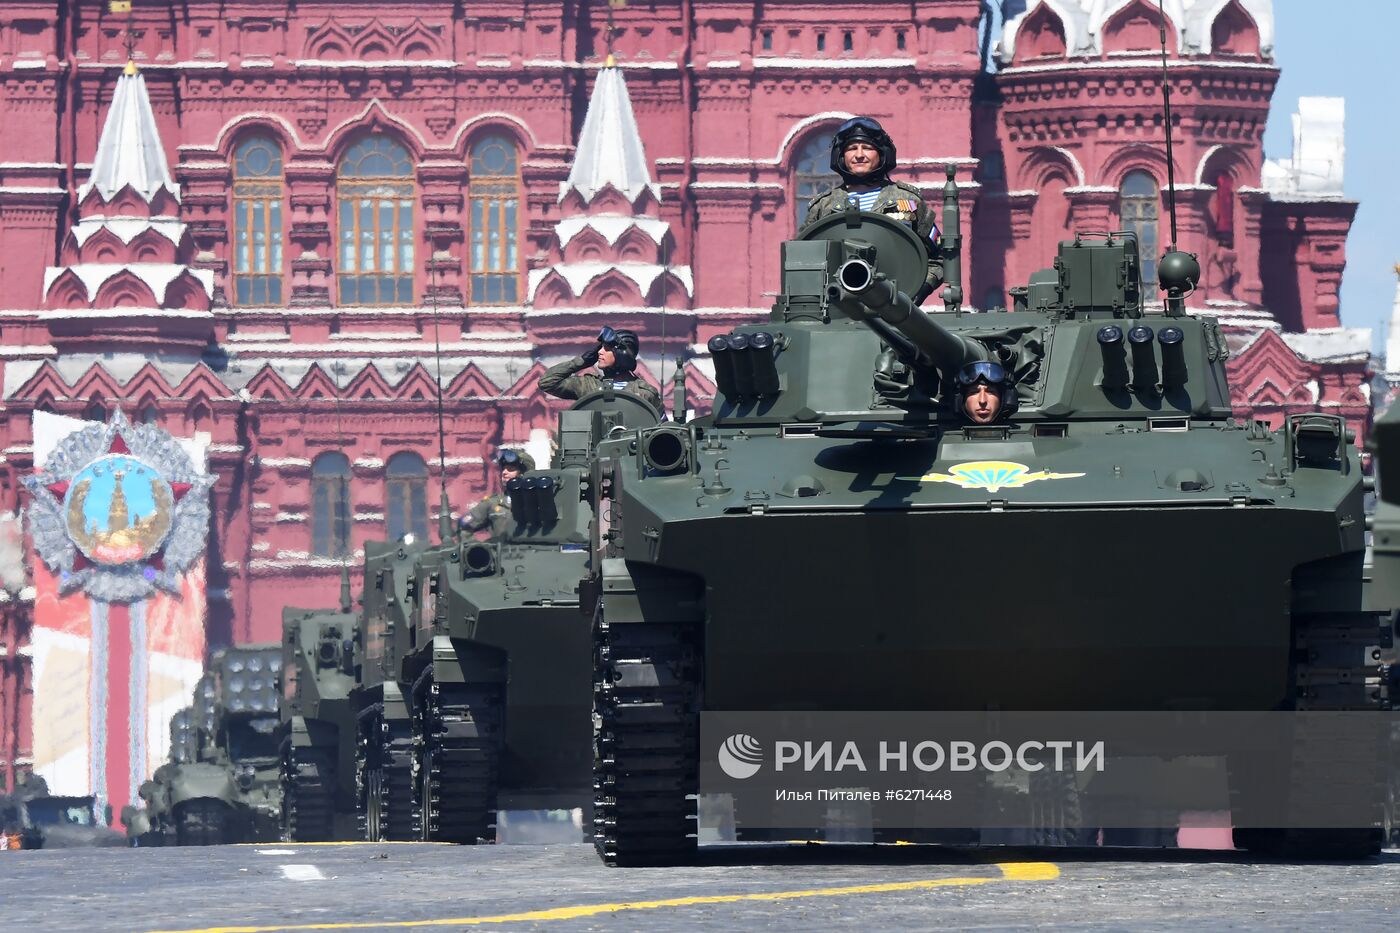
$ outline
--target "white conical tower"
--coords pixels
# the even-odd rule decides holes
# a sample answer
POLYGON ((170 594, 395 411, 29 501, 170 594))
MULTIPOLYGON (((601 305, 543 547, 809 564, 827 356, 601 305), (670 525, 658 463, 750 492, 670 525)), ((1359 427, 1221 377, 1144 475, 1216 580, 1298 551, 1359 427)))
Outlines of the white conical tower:
POLYGON ((672 308, 688 307, 694 289, 689 266, 667 264, 672 245, 670 225, 659 217, 660 187, 653 181, 623 75, 611 55, 597 76, 570 175, 560 186, 559 202, 562 218, 556 225, 548 265, 529 272, 529 302, 538 309, 578 308, 624 308, 640 312, 662 305, 672 308))
POLYGON ((645 189, 659 200, 661 191, 651 178, 643 145, 623 75, 610 57, 606 66, 599 72, 592 94, 569 177, 561 186, 560 201, 572 190, 580 194, 585 204, 592 202, 596 195, 609 185, 634 203, 645 189))
POLYGON ((1393 301, 1386 340, 1383 375, 1387 386, 1387 405, 1394 399, 1400 387, 1400 262, 1393 267, 1397 277, 1396 293, 1393 301))
POLYGON ((159 191, 165 191, 178 202, 179 191, 170 174, 144 78, 133 64, 129 63, 118 81, 102 132, 89 179, 79 188, 78 196, 81 203, 95 188, 104 201, 111 201, 124 187, 129 187, 149 204, 159 191))
POLYGON ((47 268, 45 276, 45 317, 53 342, 67 352, 107 345, 118 337, 132 352, 182 346, 192 351, 202 349, 212 332, 213 271, 189 267, 194 247, 186 225, 179 218, 179 189, 171 177, 145 83, 138 69, 130 62, 119 79, 97 148, 92 174, 79 190, 79 220, 66 234, 58 265, 47 268))

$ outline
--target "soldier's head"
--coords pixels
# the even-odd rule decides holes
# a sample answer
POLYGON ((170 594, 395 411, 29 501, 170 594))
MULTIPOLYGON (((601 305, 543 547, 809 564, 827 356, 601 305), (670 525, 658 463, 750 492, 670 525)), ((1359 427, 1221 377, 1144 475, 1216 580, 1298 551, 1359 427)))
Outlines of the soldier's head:
POLYGON ((606 326, 599 333, 598 368, 608 375, 619 375, 632 373, 635 369, 639 351, 639 338, 634 331, 606 326))
POLYGON ((991 424, 1010 415, 1017 407, 1017 394, 1009 372, 999 362, 979 361, 967 365, 956 375, 958 412, 971 423, 980 425, 991 424))
POLYGON ((896 148, 891 138, 877 121, 868 117, 855 117, 841 124, 832 138, 831 169, 841 175, 844 183, 874 182, 888 178, 896 163, 896 148))
POLYGON ((528 453, 508 448, 502 448, 498 450, 495 458, 501 473, 501 480, 502 484, 536 468, 533 460, 528 453))

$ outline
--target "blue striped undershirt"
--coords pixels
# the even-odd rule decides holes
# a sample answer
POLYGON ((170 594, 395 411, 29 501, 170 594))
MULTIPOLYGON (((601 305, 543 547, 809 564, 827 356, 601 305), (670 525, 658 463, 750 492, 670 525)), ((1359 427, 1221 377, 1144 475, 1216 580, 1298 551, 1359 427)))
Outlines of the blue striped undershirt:
MULTIPOLYGON (((861 210, 868 211, 872 210, 879 196, 882 189, 874 189, 869 191, 853 192, 847 192, 848 202, 852 204, 861 210)), ((939 231, 935 222, 929 235, 929 241, 936 244, 939 231)))
POLYGON ((882 190, 877 188, 869 191, 855 192, 848 192, 848 201, 857 207, 858 209, 867 211, 872 210, 882 190))

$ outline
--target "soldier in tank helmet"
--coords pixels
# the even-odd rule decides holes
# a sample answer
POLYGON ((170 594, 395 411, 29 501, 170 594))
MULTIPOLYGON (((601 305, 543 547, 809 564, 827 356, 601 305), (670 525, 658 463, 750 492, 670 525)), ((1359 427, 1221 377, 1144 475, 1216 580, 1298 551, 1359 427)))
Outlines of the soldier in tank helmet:
POLYGON ((505 491, 505 484, 524 473, 535 469, 535 463, 528 453, 508 448, 499 448, 495 458, 500 470, 502 492, 482 499, 459 522, 460 528, 469 534, 488 529, 491 537, 496 537, 506 530, 511 519, 510 500, 505 491))
POLYGON ((979 425, 993 424, 1006 419, 1018 406, 1018 398, 1013 379, 1008 371, 1001 363, 990 361, 976 361, 965 366, 956 374, 956 408, 961 417, 972 424, 979 425))
POLYGON ((539 386, 542 391, 559 398, 574 400, 605 389, 627 392, 646 401, 659 413, 661 409, 660 397, 656 390, 636 375, 635 369, 639 352, 639 340, 635 332, 605 326, 601 330, 596 345, 585 353, 549 368, 540 379, 539 386), (580 372, 591 366, 596 366, 599 374, 580 372))
POLYGON ((878 122, 870 117, 855 117, 837 127, 831 143, 831 168, 841 176, 842 183, 810 203, 803 229, 836 212, 852 209, 871 211, 908 224, 928 244, 930 255, 928 274, 925 284, 913 298, 920 303, 942 282, 943 275, 937 227, 933 210, 925 203, 919 190, 912 185, 892 180, 890 175, 897 163, 895 143, 878 122))

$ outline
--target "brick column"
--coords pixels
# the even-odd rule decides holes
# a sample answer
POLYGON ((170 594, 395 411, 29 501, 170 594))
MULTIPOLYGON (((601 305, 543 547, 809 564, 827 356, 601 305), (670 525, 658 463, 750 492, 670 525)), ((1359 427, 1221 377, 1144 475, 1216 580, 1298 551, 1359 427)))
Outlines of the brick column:
POLYGON ((334 166, 327 162, 300 162, 293 160, 286 164, 285 174, 290 211, 289 243, 292 273, 288 305, 293 306, 323 306, 331 303, 332 289, 332 261, 335 245, 332 239, 330 220, 334 190, 334 166))

